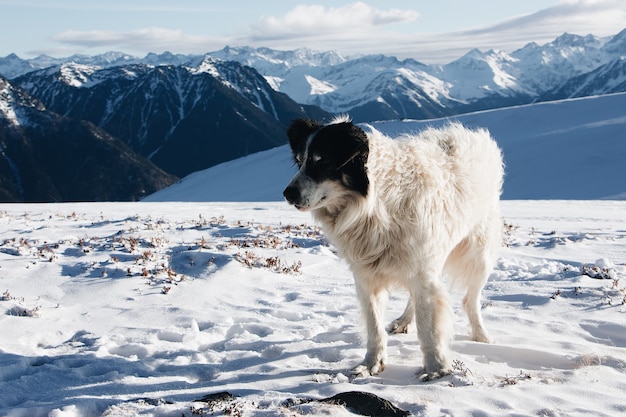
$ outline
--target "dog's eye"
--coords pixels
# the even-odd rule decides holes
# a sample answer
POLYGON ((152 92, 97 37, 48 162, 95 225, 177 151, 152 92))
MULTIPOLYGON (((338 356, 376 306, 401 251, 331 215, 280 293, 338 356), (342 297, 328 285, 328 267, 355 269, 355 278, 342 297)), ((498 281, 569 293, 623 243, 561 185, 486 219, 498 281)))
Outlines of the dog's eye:
POLYGON ((321 156, 317 154, 313 154, 310 158, 310 159, 313 163, 317 163, 323 160, 321 156))

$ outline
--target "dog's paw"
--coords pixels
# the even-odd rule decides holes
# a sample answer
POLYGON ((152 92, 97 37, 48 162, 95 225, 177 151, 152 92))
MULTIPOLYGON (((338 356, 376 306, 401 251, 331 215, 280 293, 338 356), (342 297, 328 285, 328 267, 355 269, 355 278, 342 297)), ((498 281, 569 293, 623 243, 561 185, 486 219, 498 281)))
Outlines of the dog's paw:
POLYGON ((350 374, 351 374, 352 378, 360 378, 372 376, 371 375, 370 371, 367 366, 363 365, 359 365, 351 370, 350 374))
POLYGON ((400 319, 397 319, 393 321, 388 325, 387 330, 390 334, 404 334, 408 333, 408 329, 410 322, 407 322, 400 319))
POLYGON ((426 371, 425 369, 421 369, 418 373, 418 379, 422 382, 426 382, 436 380, 451 374, 453 373, 452 369, 445 368, 437 371, 426 371))
POLYGON ((362 377, 366 377, 373 376, 378 374, 384 370, 385 366, 383 361, 380 361, 372 365, 369 365, 365 363, 359 365, 351 370, 351 375, 355 378, 362 377))
POLYGON ((483 331, 478 331, 480 332, 475 332, 471 334, 470 335, 471 340, 477 342, 489 344, 492 343, 492 340, 487 333, 483 331))

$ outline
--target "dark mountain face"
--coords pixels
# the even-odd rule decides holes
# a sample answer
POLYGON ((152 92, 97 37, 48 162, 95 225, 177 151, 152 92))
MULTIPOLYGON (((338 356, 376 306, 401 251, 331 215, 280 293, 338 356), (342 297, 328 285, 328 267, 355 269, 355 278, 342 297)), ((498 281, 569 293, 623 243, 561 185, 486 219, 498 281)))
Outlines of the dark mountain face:
POLYGON ((40 99, 51 110, 70 117, 87 120, 120 138, 133 149, 166 171, 181 176, 219 163, 286 143, 285 128, 295 117, 328 117, 327 113, 297 104, 283 94, 273 90, 254 69, 235 63, 206 58, 194 68, 167 65, 154 67, 142 64, 102 69, 85 66, 65 65, 51 69, 32 72, 16 79, 15 82, 40 99))
POLYGON ((0 99, 4 111, 0 113, 0 202, 108 201, 130 201, 140 199, 173 183, 177 178, 160 169, 148 160, 138 155, 122 142, 102 129, 88 122, 58 115, 48 111, 36 100, 23 91, 14 87, 0 77, 0 99))

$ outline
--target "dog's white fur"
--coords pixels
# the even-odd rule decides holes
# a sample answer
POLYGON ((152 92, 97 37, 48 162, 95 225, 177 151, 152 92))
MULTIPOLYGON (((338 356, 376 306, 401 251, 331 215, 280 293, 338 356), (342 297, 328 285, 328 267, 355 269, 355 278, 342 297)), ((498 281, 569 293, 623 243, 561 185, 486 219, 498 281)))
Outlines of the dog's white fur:
MULTIPOLYGON (((367 328, 367 351, 364 361, 352 371, 357 375, 377 374, 385 368, 387 336, 383 322, 388 289, 397 284, 409 290, 410 299, 403 315, 392 323, 392 332, 405 331, 415 317, 423 360, 422 380, 437 378, 452 372, 448 352, 448 343, 452 336, 452 311, 447 290, 442 279, 445 273, 467 292, 462 305, 469 319, 471 340, 482 342, 490 341, 481 317, 480 294, 489 275, 501 242, 501 224, 499 205, 503 176, 501 152, 486 130, 469 130, 458 124, 452 124, 442 129, 428 129, 415 136, 391 139, 371 127, 367 133, 369 148, 367 163, 369 187, 366 197, 352 193, 340 184, 325 184, 323 194, 309 184, 312 214, 349 264, 354 274, 357 292, 367 328), (324 199, 313 201, 321 194, 324 199)), ((305 169, 304 164, 292 182, 302 183, 305 169)))

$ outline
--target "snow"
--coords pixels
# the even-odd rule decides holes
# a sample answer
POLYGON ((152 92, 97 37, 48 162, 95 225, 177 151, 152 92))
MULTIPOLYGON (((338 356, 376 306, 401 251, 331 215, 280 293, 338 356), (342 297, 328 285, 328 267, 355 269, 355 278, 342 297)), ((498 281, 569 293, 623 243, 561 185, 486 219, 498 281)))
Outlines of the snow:
POLYGON ((316 79, 316 78, 306 74, 305 78, 310 86, 310 95, 321 95, 325 94, 330 93, 336 90, 336 87, 329 83, 321 80, 316 79))
POLYGON ((212 76, 219 79, 223 78, 216 66, 216 60, 210 57, 205 57, 195 70, 194 68, 192 72, 203 73, 201 72, 207 73, 212 76))
MULTIPOLYGON (((306 215, 281 202, 0 204, 0 310, 0 415, 14 417, 237 415, 250 416, 353 415, 338 405, 301 402, 349 391, 372 392, 416 416, 529 415, 572 416, 614 416, 625 412, 626 334, 625 314, 626 234, 623 225, 626 201, 503 201, 503 210, 507 231, 498 261, 483 294, 485 322, 495 342, 489 345, 469 341, 465 320, 455 294, 455 339, 452 346, 455 374, 432 382, 420 383, 415 376, 422 359, 415 333, 390 336, 388 368, 378 376, 350 380, 349 371, 364 355, 362 328, 350 271, 306 215), (236 398, 222 402, 194 402, 206 395, 223 391, 231 392, 236 398)), ((407 295, 398 290, 391 293, 387 317, 390 321, 402 312, 407 295)))
POLYGON ((469 101, 487 96, 499 91, 504 95, 509 95, 517 93, 528 93, 527 89, 514 77, 519 60, 515 59, 503 52, 491 50, 485 53, 475 49, 459 59, 440 67, 440 71, 436 72, 437 77, 447 81, 450 86, 448 94, 459 100, 469 101))
POLYGON ((387 89, 390 83, 396 83, 398 78, 407 80, 411 83, 427 92, 433 100, 440 101, 442 97, 447 97, 446 83, 427 73, 421 64, 414 62, 400 62, 393 57, 375 56, 370 56, 352 60, 332 66, 302 66, 294 67, 283 76, 283 80, 280 85, 280 90, 293 98, 296 102, 317 105, 330 112, 337 113, 345 112, 359 105, 372 101, 376 95, 381 94, 387 89))
MULTIPOLYGON (((31 122, 23 108, 28 107, 43 109, 43 106, 38 102, 23 94, 19 89, 15 89, 12 84, 0 76, 0 123, 4 120, 6 124, 16 126, 30 126, 31 122)), ((5 143, 0 151, 4 151, 5 143)), ((9 160, 9 165, 13 164, 9 160)))
POLYGON ((470 127, 488 129, 502 148, 506 166, 506 172, 503 199, 626 199, 626 166, 624 160, 626 153, 626 123, 623 110, 626 106, 626 93, 619 94, 543 103, 475 113, 442 119, 404 124, 400 122, 381 122, 375 126, 387 134, 396 134, 400 131, 423 129, 426 125, 435 126, 444 124, 456 119, 470 127))
POLYGON ((264 76, 265 80, 267 81, 271 88, 277 91, 279 91, 280 88, 280 84, 283 82, 282 78, 274 76, 264 76))
POLYGON ((21 123, 15 111, 14 100, 14 96, 12 88, 9 83, 3 83, 3 80, 0 79, 0 87, 2 87, 0 90, 0 117, 8 121, 9 124, 18 125, 21 123))
POLYGON ((72 62, 60 65, 60 76, 67 85, 78 88, 83 87, 87 87, 98 83, 98 81, 91 78, 92 74, 97 71, 100 67, 91 65, 81 64, 72 62))

